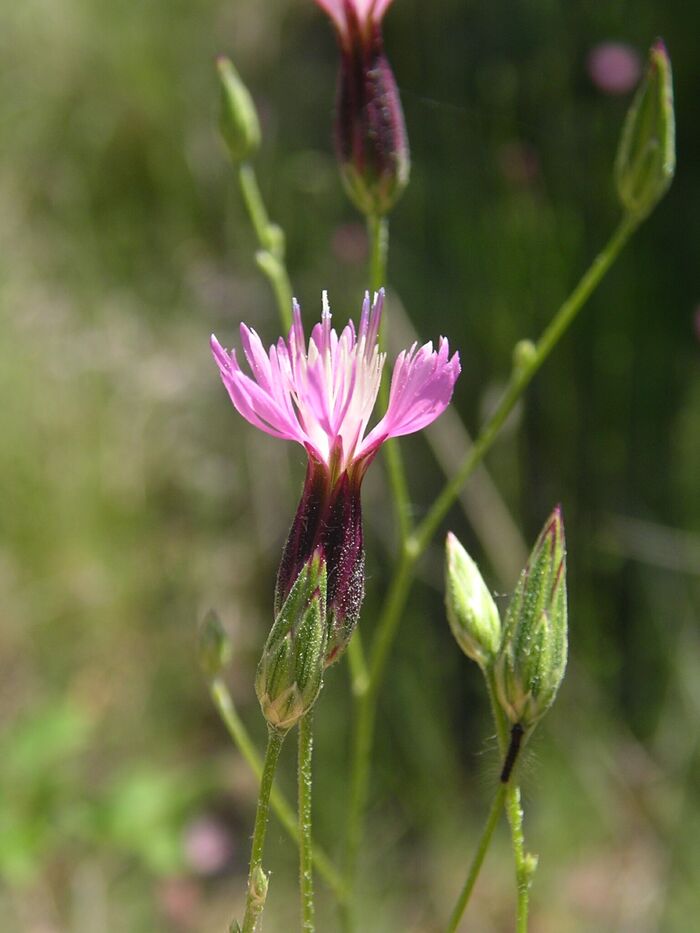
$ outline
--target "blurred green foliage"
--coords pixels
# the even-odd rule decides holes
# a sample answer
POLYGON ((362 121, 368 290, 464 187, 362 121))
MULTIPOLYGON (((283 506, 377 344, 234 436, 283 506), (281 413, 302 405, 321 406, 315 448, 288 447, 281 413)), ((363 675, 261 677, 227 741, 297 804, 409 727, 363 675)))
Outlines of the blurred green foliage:
MULTIPOLYGON (((241 898, 256 787, 213 713, 196 661, 196 623, 214 606, 234 639, 231 689, 256 739, 265 733, 253 689, 254 670, 269 627, 275 568, 303 475, 303 453, 257 435, 231 411, 208 353, 210 331, 230 346, 242 318, 271 342, 278 334, 273 301, 253 262, 254 243, 217 132, 216 53, 230 53, 260 107, 264 138, 257 166, 272 217, 285 227, 294 286, 310 321, 326 287, 339 320, 357 312, 365 278, 362 229, 341 191, 329 142, 337 54, 329 26, 311 0, 151 0, 147 3, 27 0, 0 7, 0 915, 8 933, 222 929, 241 898), (193 829, 205 815, 230 839, 231 853, 216 872, 192 852, 193 829)), ((698 585, 700 517, 700 388, 696 243, 699 239, 698 7, 676 0, 477 2, 396 0, 386 19, 385 41, 402 93, 413 157, 412 182, 392 218, 391 284, 424 340, 448 333, 464 363, 455 405, 473 433, 507 375, 513 344, 538 334, 617 221, 611 165, 628 97, 605 97, 589 81, 585 58, 596 43, 616 38, 643 53, 657 33, 667 39, 676 81, 679 165, 675 183, 537 380, 487 465, 527 540, 554 504, 563 501, 570 552, 571 665, 559 698, 535 743, 526 803, 529 845, 541 854, 533 904, 533 930, 687 931, 700 908, 696 842, 700 830, 698 585)), ((459 886, 497 769, 479 673, 454 647, 443 615, 439 540, 424 562, 381 701, 365 878, 368 931, 439 929, 459 886)), ((318 837, 332 849, 344 797, 350 724, 346 673, 333 668, 317 710, 316 805, 318 837)), ((362 626, 369 636, 389 565, 393 531, 379 466, 365 487, 369 580, 362 626)), ((512 928, 511 865, 503 838, 488 860, 470 917, 474 930, 499 931, 512 928)), ((269 930, 296 924, 295 853, 275 823, 269 836, 269 930)), ((416 514, 421 514, 442 477, 424 440, 405 441, 416 514)), ((456 509, 450 522, 500 594, 514 586, 491 570, 471 521, 456 509)), ((335 928, 330 903, 321 899, 322 929, 335 928)), ((281 782, 291 788, 292 759, 285 757, 281 782)))

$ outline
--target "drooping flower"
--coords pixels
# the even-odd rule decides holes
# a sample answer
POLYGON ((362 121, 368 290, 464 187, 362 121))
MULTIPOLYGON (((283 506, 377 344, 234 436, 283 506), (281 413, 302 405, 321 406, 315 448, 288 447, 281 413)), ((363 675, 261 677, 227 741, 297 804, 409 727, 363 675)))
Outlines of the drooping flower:
POLYGON ((391 0, 315 0, 333 21, 339 43, 341 56, 336 105, 335 144, 343 181, 350 197, 359 209, 367 215, 383 215, 389 211, 407 184, 410 170, 410 154, 399 93, 392 70, 384 51, 381 22, 391 0))
POLYGON ((277 614, 310 556, 319 549, 327 564, 327 600, 329 632, 327 663, 331 662, 347 644, 358 618, 364 591, 364 559, 360 489, 365 472, 385 439, 416 432, 434 421, 448 406, 460 368, 458 353, 450 357, 448 341, 441 337, 436 351, 431 342, 402 351, 395 362, 387 411, 371 430, 367 430, 380 386, 385 357, 377 345, 384 295, 382 289, 371 304, 366 294, 358 330, 351 320, 339 335, 331 325, 330 309, 324 292, 322 315, 306 345, 299 305, 294 301, 292 326, 286 342, 281 338, 266 351, 257 333, 243 323, 239 332, 251 375, 243 371, 233 350, 229 353, 212 336, 212 348, 223 382, 236 409, 249 422, 272 436, 299 442, 309 455, 303 494, 282 556, 277 582, 274 610, 277 614))

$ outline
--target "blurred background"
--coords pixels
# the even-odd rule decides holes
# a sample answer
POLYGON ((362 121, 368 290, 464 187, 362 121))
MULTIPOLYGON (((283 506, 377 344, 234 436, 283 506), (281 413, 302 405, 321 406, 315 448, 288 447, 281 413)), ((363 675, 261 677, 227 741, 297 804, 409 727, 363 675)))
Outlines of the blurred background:
MULTIPOLYGON (((231 346, 243 319, 271 343, 280 332, 274 302, 254 263, 254 242, 217 129, 216 53, 230 53, 256 99, 265 131, 257 172, 272 215, 286 229, 291 277, 309 322, 319 314, 321 288, 328 288, 337 323, 358 312, 366 277, 364 228, 342 194, 330 144, 337 55, 331 27, 311 0, 111 0, 23 0, 0 8, 0 914, 6 933, 220 931, 241 906, 257 787, 214 712, 195 658, 196 626, 210 607, 217 610, 235 642, 228 682, 242 716, 262 748, 265 733, 251 681, 269 625, 275 569, 303 478, 304 453, 253 431, 231 408, 208 352, 210 331, 231 346)), ((700 585, 700 292, 697 245, 700 241, 699 6, 678 0, 484 2, 397 0, 385 19, 385 40, 402 94, 413 158, 412 182, 393 215, 390 266, 392 341, 400 346, 410 326, 425 340, 446 333, 463 358, 453 413, 431 435, 404 442, 415 514, 420 517, 456 456, 499 396, 517 339, 537 336, 618 221, 611 169, 622 119, 649 43, 663 34, 675 67, 679 168, 670 193, 630 245, 540 375, 450 521, 499 595, 511 592, 523 555, 554 503, 563 503, 569 547, 571 662, 559 699, 534 738, 524 770, 527 843, 540 857, 532 905, 532 933, 689 931, 700 911, 700 636, 698 629, 700 585)), ((364 931, 438 931, 450 911, 486 811, 498 765, 480 672, 455 647, 443 615, 441 535, 424 560, 382 692, 364 866, 364 931)), ((350 718, 347 669, 332 668, 316 712, 316 834, 335 855, 346 792, 350 718)), ((365 482, 369 584, 361 628, 370 638, 396 543, 381 464, 365 482)), ((490 853, 464 928, 484 933, 513 930, 514 884, 505 822, 490 853)), ((265 922, 270 932, 296 929, 295 851, 273 819, 265 864, 274 871, 265 922)), ((319 930, 338 928, 330 897, 319 879, 319 930)), ((279 772, 282 786, 294 794, 293 741, 279 772)))

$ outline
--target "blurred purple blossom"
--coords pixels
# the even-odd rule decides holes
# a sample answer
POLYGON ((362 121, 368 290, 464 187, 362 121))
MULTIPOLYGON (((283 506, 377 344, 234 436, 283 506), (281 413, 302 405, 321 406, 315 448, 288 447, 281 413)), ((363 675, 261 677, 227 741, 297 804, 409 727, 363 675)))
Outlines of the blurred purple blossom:
POLYGON ((640 78, 642 69, 642 63, 640 55, 634 48, 626 43, 608 41, 600 43, 592 48, 587 57, 587 71, 592 82, 601 92, 611 95, 622 95, 627 93, 635 87, 640 78))
POLYGON ((231 837, 227 829, 220 821, 208 816, 203 816, 194 820, 186 827, 183 846, 186 862, 194 873, 201 876, 206 876, 216 874, 225 868, 233 853, 233 845, 231 837))

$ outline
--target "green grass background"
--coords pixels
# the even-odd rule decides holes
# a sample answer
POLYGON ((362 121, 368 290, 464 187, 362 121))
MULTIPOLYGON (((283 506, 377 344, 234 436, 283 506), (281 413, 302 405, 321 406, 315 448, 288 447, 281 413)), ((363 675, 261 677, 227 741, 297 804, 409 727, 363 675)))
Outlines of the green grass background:
MULTIPOLYGON (((273 300, 253 261, 255 245, 217 131, 216 53, 232 54, 260 109, 265 138, 256 166, 271 214, 286 230, 290 272, 308 322, 319 313, 321 288, 328 288, 337 321, 357 313, 365 281, 361 225, 342 195, 330 143, 337 54, 330 28, 311 0, 111 0, 5 0, 0 8, 0 915, 6 933, 210 931, 223 929, 242 901, 256 787, 210 706, 194 653, 196 623, 213 606, 235 641, 229 686, 257 741, 265 736, 251 680, 269 624, 275 567, 303 478, 304 453, 258 434, 231 410, 208 352, 210 331, 231 346, 244 319, 272 343, 279 331, 273 300), (195 871, 183 842, 203 815, 223 826, 232 849, 225 871, 210 878, 195 871)), ((413 158, 412 182, 392 217, 390 309, 403 307, 423 340, 447 333, 463 361, 454 405, 473 434, 507 378, 514 341, 537 336, 617 222, 611 165, 628 98, 604 97, 586 76, 586 55, 597 42, 615 38, 643 51, 662 34, 675 64, 679 172, 669 195, 641 230, 530 389, 487 464, 505 513, 529 542, 556 501, 563 502, 569 545, 571 664, 559 698, 532 743, 524 776, 528 844, 541 858, 533 892, 532 933, 687 933, 700 913, 699 713, 700 412, 698 244, 700 240, 699 7, 679 0, 437 1, 397 0, 386 18, 385 40, 401 88, 413 158), (514 179, 506 165, 524 151, 535 173, 514 179)), ((363 878, 363 931, 438 931, 449 913, 487 808, 498 765, 479 671, 458 653, 443 619, 440 540, 423 560, 381 698, 363 878)), ((337 855, 351 725, 345 666, 332 668, 317 709, 316 824, 318 837, 337 855)), ((482 530, 494 528, 477 485, 465 512, 455 507, 448 523, 475 555, 495 592, 509 593, 523 544, 518 534, 498 526, 496 561, 482 530)), ((369 639, 396 540, 380 461, 365 484, 368 584, 361 629, 369 639)), ((505 823, 489 856, 464 929, 487 933, 513 930, 514 887, 505 823)), ((266 861, 273 872, 265 929, 297 928, 294 849, 273 821, 266 861)), ((415 514, 419 518, 442 483, 442 471, 424 438, 404 442, 415 514)), ((331 904, 319 881, 320 931, 338 928, 331 904)), ((292 741, 288 743, 280 781, 294 793, 292 741)))

